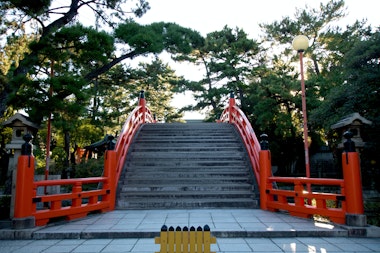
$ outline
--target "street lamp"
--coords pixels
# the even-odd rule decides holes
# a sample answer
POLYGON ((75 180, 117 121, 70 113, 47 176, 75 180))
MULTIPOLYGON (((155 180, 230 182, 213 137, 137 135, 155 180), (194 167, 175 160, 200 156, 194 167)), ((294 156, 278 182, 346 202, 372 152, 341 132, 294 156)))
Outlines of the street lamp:
MULTIPOLYGON (((306 108, 306 92, 304 80, 303 61, 303 52, 307 49, 309 45, 309 41, 307 37, 304 35, 297 35, 293 40, 292 45, 295 50, 299 53, 300 65, 301 80, 302 100, 303 123, 304 143, 305 159, 306 173, 306 177, 310 179, 310 167, 309 158, 308 137, 307 115, 306 108)), ((308 190, 310 193, 310 185, 308 185, 308 190)))

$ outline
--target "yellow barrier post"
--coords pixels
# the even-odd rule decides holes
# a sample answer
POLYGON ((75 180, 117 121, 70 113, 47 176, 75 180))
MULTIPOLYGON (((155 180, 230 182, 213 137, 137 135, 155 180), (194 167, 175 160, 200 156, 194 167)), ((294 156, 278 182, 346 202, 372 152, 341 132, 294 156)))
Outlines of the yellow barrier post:
POLYGON ((196 251, 195 246, 196 248, 196 239, 195 228, 192 226, 190 229, 190 231, 189 236, 190 240, 189 244, 190 242, 189 248, 190 246, 190 253, 195 253, 196 251))
POLYGON ((168 251, 166 252, 170 253, 174 253, 175 237, 174 227, 173 229, 172 225, 169 229, 168 236, 168 243, 167 248, 168 246, 168 251))
POLYGON ((182 236, 183 252, 184 253, 189 253, 189 246, 188 248, 189 242, 189 230, 187 226, 186 225, 183 229, 182 236))
POLYGON ((203 252, 202 246, 203 244, 203 232, 201 227, 199 226, 198 226, 196 234, 196 252, 203 252))
POLYGON ((160 245, 160 251, 155 253, 216 253, 211 251, 211 244, 216 244, 216 238, 211 236, 209 225, 205 225, 203 229, 199 226, 196 230, 193 226, 189 230, 186 226, 182 229, 178 225, 175 230, 172 226, 168 229, 165 225, 161 227, 160 237, 155 237, 155 243, 160 245))
POLYGON ((216 243, 216 239, 215 237, 211 237, 211 234, 210 229, 208 225, 205 225, 204 228, 203 236, 204 244, 203 242, 204 247, 203 252, 206 253, 211 253, 211 244, 215 244, 216 243))
POLYGON ((160 251, 155 253, 163 253, 167 252, 167 246, 168 242, 167 238, 168 238, 167 228, 164 224, 161 229, 160 236, 161 237, 155 237, 155 244, 160 244, 160 251))
POLYGON ((182 231, 181 227, 177 226, 176 228, 175 239, 175 252, 178 253, 182 253, 182 243, 183 233, 180 231, 182 231))

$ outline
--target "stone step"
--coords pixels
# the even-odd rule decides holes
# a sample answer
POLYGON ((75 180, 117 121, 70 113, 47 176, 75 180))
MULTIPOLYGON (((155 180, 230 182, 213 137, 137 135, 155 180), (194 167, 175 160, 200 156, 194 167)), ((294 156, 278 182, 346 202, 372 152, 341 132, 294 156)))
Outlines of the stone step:
POLYGON ((193 171, 197 173, 208 172, 224 173, 228 172, 241 171, 249 172, 250 171, 246 164, 244 163, 233 163, 235 164, 228 165, 224 164, 219 166, 183 166, 179 167, 174 165, 170 166, 138 166, 130 167, 129 166, 128 171, 123 171, 123 174, 127 172, 130 173, 136 172, 137 173, 143 172, 150 173, 157 173, 161 172, 172 173, 176 171, 179 173, 193 171))
POLYGON ((222 173, 218 170, 214 170, 212 171, 205 171, 199 172, 187 171, 179 172, 177 171, 172 173, 162 172, 157 172, 153 173, 149 171, 148 172, 144 171, 136 171, 133 173, 128 173, 128 179, 136 179, 157 178, 163 178, 186 179, 194 179, 205 178, 205 177, 213 179, 216 178, 227 178, 242 177, 246 178, 250 175, 245 171, 227 171, 223 173, 222 173))
POLYGON ((117 209, 183 208, 196 208, 203 207, 207 208, 226 207, 258 207, 257 193, 248 158, 241 140, 233 126, 229 124, 203 123, 191 124, 176 124, 147 124, 142 127, 132 144, 125 162, 123 171, 119 180, 117 203, 117 209))
POLYGON ((158 184, 157 182, 154 184, 146 185, 134 184, 122 185, 119 190, 120 193, 124 192, 135 191, 155 192, 164 191, 177 191, 181 192, 186 191, 218 191, 222 192, 239 191, 254 191, 254 186, 249 183, 241 183, 219 184, 212 183, 205 185, 206 184, 196 183, 184 185, 182 184, 173 184, 169 185, 165 184, 158 184))
POLYGON ((211 161, 203 160, 205 161, 183 160, 174 161, 160 160, 154 161, 152 159, 147 161, 142 160, 140 161, 126 161, 126 166, 131 168, 127 173, 130 171, 137 171, 131 167, 146 167, 147 170, 151 170, 154 172, 156 167, 157 168, 165 167, 170 168, 176 168, 180 170, 184 170, 190 167, 196 167, 198 166, 202 168, 216 169, 220 168, 224 166, 238 166, 242 167, 247 166, 247 164, 236 161, 231 160, 227 161, 211 161))
POLYGON ((244 191, 240 190, 236 191, 227 192, 222 195, 217 191, 209 191, 205 192, 193 191, 154 191, 146 192, 138 191, 132 192, 134 191, 124 192, 120 193, 120 199, 127 199, 131 200, 144 198, 146 200, 154 198, 165 199, 169 201, 172 199, 191 198, 195 199, 208 198, 219 198, 223 199, 228 198, 253 198, 254 196, 253 191, 244 191))
POLYGON ((144 198, 143 199, 132 201, 134 202, 119 201, 118 199, 117 203, 118 209, 170 209, 168 208, 176 209, 213 208, 223 208, 227 207, 232 208, 257 208, 258 202, 250 198, 228 199, 213 199, 215 198, 207 199, 196 199, 190 198, 186 199, 184 198, 178 199, 174 199, 170 201, 165 198, 161 199, 155 198, 154 202, 148 201, 144 198))
POLYGON ((213 151, 199 152, 164 152, 158 151, 156 152, 132 152, 129 156, 129 160, 140 159, 160 159, 176 161, 179 160, 186 160, 190 159, 194 160, 198 159, 199 160, 213 160, 217 159, 226 160, 241 160, 246 156, 241 152, 220 152, 222 151, 217 152, 213 151))
POLYGON ((243 148, 239 146, 232 146, 226 147, 218 145, 207 145, 203 144, 197 145, 172 145, 168 146, 156 145, 157 146, 139 144, 139 145, 132 148, 131 152, 170 152, 176 151, 181 152, 214 152, 218 151, 225 152, 242 152, 243 148))
MULTIPOLYGON (((233 183, 238 183, 242 182, 243 183, 248 182, 251 180, 247 177, 214 177, 212 178, 164 178, 160 179, 161 184, 164 185, 170 185, 174 183, 178 183, 181 184, 186 185, 198 182, 201 183, 205 184, 214 183, 226 183, 224 184, 233 183)), ((157 176, 156 178, 132 178, 128 177, 123 180, 120 180, 120 183, 127 184, 138 184, 136 183, 145 184, 149 184, 147 185, 153 184, 158 181, 157 180, 157 176)))
POLYGON ((172 138, 160 137, 162 138, 148 139, 150 138, 144 139, 139 139, 139 140, 135 142, 142 145, 146 144, 153 145, 157 145, 161 144, 183 146, 202 144, 207 145, 217 145, 221 146, 226 145, 236 145, 239 143, 233 138, 212 138, 214 139, 198 137, 200 138, 180 138, 176 137, 172 138))

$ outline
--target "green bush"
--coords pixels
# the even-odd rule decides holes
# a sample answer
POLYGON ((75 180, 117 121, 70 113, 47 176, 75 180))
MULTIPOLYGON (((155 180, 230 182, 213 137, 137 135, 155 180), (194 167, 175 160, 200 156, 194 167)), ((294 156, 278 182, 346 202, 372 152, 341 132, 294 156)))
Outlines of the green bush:
POLYGON ((98 159, 90 159, 79 164, 75 166, 75 178, 79 178, 96 177, 102 176, 103 171, 104 167, 104 158, 102 157, 98 159))
MULTIPOLYGON (((74 175, 75 178, 99 177, 103 175, 104 165, 104 158, 102 157, 98 159, 90 159, 85 162, 83 162, 80 164, 76 165, 74 175)), ((91 190, 99 188, 99 184, 85 184, 87 185, 83 185, 83 190, 91 190)))
POLYGON ((380 199, 378 198, 370 198, 372 199, 367 199, 364 204, 365 214, 367 217, 367 223, 371 225, 378 226, 380 226, 380 199))

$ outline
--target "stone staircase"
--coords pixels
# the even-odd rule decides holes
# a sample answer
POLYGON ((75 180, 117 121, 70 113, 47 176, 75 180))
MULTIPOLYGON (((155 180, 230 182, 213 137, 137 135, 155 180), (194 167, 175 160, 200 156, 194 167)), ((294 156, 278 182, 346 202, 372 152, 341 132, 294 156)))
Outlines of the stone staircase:
POLYGON ((147 124, 143 126, 132 144, 119 181, 116 205, 117 209, 185 209, 204 208, 259 208, 258 199, 258 190, 244 146, 233 125, 222 123, 171 123, 161 124, 147 124))

